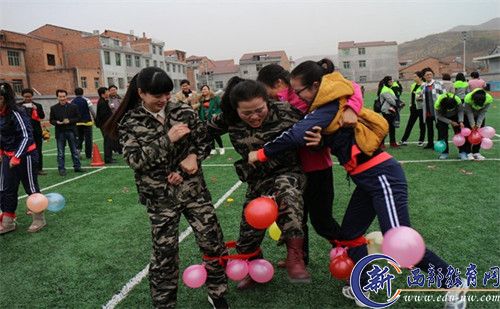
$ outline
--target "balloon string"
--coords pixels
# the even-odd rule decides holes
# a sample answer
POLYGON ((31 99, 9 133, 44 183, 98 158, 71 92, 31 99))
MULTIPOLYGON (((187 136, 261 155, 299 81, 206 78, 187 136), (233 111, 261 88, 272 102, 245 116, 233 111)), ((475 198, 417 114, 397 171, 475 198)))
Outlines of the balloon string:
MULTIPOLYGON (((231 254, 213 257, 214 256, 203 255, 203 259, 209 261, 214 260, 218 260, 218 261, 221 266, 225 266, 226 262, 229 260, 237 259, 246 260, 259 255, 263 252, 259 246, 254 252, 243 254, 231 254)), ((228 248, 236 248, 236 241, 229 241, 225 243, 227 249, 228 248)))

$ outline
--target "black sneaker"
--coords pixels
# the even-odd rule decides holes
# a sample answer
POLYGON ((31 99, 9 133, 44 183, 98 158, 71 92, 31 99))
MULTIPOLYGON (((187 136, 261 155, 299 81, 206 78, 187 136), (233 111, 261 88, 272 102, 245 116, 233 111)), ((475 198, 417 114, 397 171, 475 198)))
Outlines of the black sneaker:
POLYGON ((66 170, 59 170, 59 175, 62 176, 66 176, 66 170))
POLYGON ((229 309, 229 306, 225 298, 224 297, 216 298, 211 298, 211 296, 208 296, 208 300, 211 305, 212 305, 214 309, 229 309))
POLYGON ((74 172, 78 173, 82 173, 86 171, 81 168, 76 168, 75 167, 74 172))

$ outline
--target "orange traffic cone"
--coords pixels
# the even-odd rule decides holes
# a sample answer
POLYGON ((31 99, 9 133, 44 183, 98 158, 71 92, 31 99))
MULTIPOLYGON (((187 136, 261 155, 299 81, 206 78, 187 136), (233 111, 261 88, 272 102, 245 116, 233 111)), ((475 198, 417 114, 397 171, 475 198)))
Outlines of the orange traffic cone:
POLYGON ((100 154, 99 149, 96 143, 93 144, 93 149, 91 166, 101 166, 105 165, 100 154))

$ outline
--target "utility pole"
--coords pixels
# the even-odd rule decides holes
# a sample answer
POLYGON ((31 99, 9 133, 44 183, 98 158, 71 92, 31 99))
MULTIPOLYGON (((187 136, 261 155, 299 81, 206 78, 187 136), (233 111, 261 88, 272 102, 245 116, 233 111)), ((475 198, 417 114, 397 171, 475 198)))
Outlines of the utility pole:
POLYGON ((466 60, 465 61, 466 53, 466 41, 468 37, 468 32, 466 31, 462 31, 461 34, 462 34, 463 44, 463 60, 462 58, 463 64, 463 74, 466 75, 466 64, 465 66, 466 60))

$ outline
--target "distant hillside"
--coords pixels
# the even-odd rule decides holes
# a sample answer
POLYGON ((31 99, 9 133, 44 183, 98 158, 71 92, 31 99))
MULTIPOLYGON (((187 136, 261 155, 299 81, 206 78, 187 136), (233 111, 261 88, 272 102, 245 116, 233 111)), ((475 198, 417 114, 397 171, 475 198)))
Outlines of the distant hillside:
POLYGON ((479 25, 463 25, 457 26, 447 31, 448 32, 452 32, 471 31, 477 31, 496 30, 500 30, 500 17, 497 17, 479 25))
MULTIPOLYGON (((427 57, 432 56, 437 58, 454 57, 461 57, 463 54, 463 45, 462 34, 459 32, 443 32, 445 33, 433 34, 426 37, 403 43, 398 46, 399 60, 410 60, 414 62, 427 57)), ((488 55, 492 51, 500 44, 500 30, 489 30, 485 31, 471 31, 468 39, 466 43, 466 65, 472 66, 472 58, 475 57, 488 55)))

